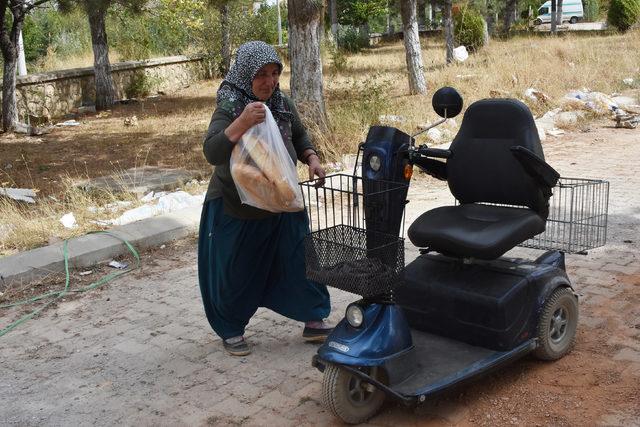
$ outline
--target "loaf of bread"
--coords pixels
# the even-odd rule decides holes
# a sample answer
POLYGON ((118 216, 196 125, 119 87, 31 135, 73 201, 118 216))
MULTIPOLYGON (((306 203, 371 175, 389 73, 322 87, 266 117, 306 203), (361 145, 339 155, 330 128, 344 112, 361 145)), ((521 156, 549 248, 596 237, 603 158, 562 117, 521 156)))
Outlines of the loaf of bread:
POLYGON ((247 194, 247 195, 260 204, 260 208, 266 210, 273 212, 279 212, 277 201, 273 199, 273 195, 276 190, 275 184, 267 179, 265 175, 257 168, 248 164, 237 163, 232 166, 232 175, 234 180, 247 194))
POLYGON ((264 209, 274 212, 282 212, 286 211, 293 212, 303 210, 303 204, 296 192, 297 188, 293 188, 287 179, 284 172, 278 164, 273 153, 270 153, 267 144, 257 137, 252 135, 244 135, 244 141, 245 147, 251 160, 255 166, 247 163, 242 163, 241 154, 242 149, 239 145, 235 146, 232 152, 233 167, 231 172, 235 182, 253 199, 264 209))

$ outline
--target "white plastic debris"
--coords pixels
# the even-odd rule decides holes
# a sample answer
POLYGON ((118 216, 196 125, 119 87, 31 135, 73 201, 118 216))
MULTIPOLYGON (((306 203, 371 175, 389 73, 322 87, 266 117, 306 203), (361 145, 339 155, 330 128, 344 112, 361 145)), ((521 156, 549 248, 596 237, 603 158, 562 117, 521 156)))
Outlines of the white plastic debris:
POLYGON ((78 227, 74 214, 71 212, 64 215, 60 218, 60 221, 65 228, 72 229, 78 227))
POLYGON ((401 116, 397 115, 380 115, 379 117, 379 121, 383 122, 387 122, 396 123, 396 122, 400 123, 405 121, 405 118, 401 116))
POLYGON ((89 271, 85 271, 79 272, 80 277, 81 276, 84 276, 92 274, 94 272, 91 270, 87 270, 89 271))
POLYGON ((141 198, 140 199, 143 203, 147 203, 152 201, 154 198, 154 191, 151 191, 141 198))
POLYGON ((66 120, 68 121, 61 122, 56 124, 56 126, 63 127, 73 127, 80 126, 80 122, 79 122, 75 120, 66 120))
POLYGON ((614 112, 619 108, 618 104, 610 97, 600 92, 578 91, 571 91, 565 97, 565 106, 578 102, 583 108, 588 109, 600 114, 607 114, 613 111, 614 112))
POLYGON ((556 137, 565 134, 565 133, 563 130, 554 128, 555 129, 547 130, 546 132, 548 135, 556 137))
POLYGON ((618 107, 624 109, 632 108, 635 106, 634 105, 638 103, 638 99, 634 97, 618 95, 619 96, 612 96, 611 99, 618 107))
POLYGON ((549 97, 544 93, 536 89, 532 88, 529 88, 525 90, 524 96, 532 101, 541 102, 545 103, 549 101, 549 97))
POLYGON ((469 55, 467 50, 465 46, 463 45, 453 49, 453 57, 456 61, 461 62, 463 62, 467 59, 469 55))
POLYGON ((87 210, 93 213, 103 212, 107 211, 111 212, 115 212, 123 208, 133 205, 133 201, 117 201, 112 203, 107 204, 102 207, 98 207, 92 206, 88 207, 87 210))
POLYGON ((129 264, 113 260, 107 264, 111 267, 119 269, 125 269, 129 266, 127 265, 129 264))
POLYGON ((632 78, 625 78, 624 80, 623 78, 623 83, 628 86, 632 86, 634 82, 634 79, 632 78))
POLYGON ((426 133, 426 136, 430 139, 435 142, 440 142, 443 136, 441 131, 440 130, 436 128, 431 128, 433 129, 429 129, 426 133))
POLYGON ((158 215, 175 211, 186 208, 200 206, 203 204, 205 193, 195 196, 183 191, 178 191, 171 193, 158 193, 153 196, 154 200, 156 196, 163 194, 157 200, 156 204, 148 204, 126 211, 119 217, 108 222, 114 225, 122 225, 148 218, 158 215))
POLYGON ((539 127, 537 127, 538 132, 540 141, 542 142, 546 140, 546 132, 543 128, 539 127))
POLYGON ((0 188, 0 196, 5 196, 14 200, 21 201, 29 203, 35 203, 36 192, 31 189, 9 188, 0 188))

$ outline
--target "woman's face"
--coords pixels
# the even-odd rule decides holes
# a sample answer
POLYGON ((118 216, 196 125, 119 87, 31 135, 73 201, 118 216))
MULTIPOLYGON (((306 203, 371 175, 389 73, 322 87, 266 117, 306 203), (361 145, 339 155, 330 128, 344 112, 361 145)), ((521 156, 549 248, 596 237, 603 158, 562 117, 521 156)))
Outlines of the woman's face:
POLYGON ((264 101, 268 100, 273 93, 279 81, 280 73, 280 69, 278 65, 273 62, 262 67, 257 73, 252 82, 252 91, 259 100, 264 101))

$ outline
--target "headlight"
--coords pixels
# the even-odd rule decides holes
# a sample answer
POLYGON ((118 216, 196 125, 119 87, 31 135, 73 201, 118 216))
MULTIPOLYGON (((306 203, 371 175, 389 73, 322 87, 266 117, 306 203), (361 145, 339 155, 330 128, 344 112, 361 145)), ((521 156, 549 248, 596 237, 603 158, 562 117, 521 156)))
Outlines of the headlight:
POLYGON ((369 160, 369 164, 372 170, 376 172, 379 171, 379 170, 381 166, 381 160, 379 156, 377 155, 372 155, 369 160))
POLYGON ((363 322, 364 318, 364 314, 363 310, 358 304, 352 304, 347 307, 345 316, 349 324, 353 327, 357 328, 361 326, 363 322))

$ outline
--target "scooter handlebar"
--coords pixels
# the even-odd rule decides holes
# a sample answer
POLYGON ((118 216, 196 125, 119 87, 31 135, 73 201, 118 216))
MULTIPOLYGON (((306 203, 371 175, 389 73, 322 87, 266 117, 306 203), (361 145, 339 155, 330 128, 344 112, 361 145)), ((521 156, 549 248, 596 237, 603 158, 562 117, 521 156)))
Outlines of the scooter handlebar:
POLYGON ((420 146, 417 151, 418 154, 428 157, 437 158, 447 159, 451 157, 451 151, 447 149, 430 148, 426 146, 420 146))

